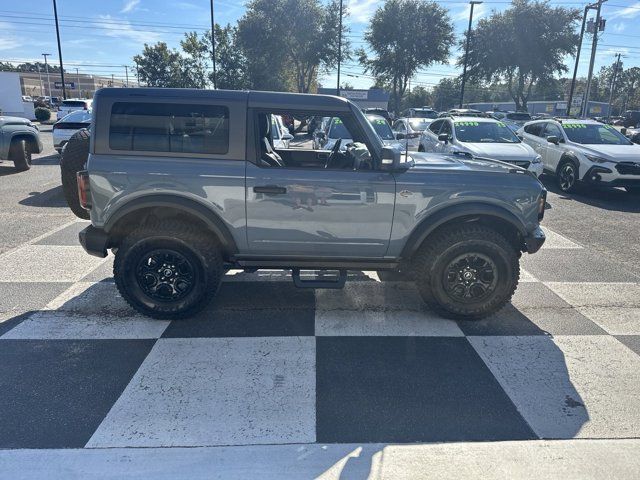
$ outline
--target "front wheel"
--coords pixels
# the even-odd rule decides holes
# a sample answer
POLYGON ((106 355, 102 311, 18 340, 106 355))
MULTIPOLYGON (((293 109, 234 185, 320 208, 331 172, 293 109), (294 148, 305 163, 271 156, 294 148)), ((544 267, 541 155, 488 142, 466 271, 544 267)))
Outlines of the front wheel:
POLYGON ((557 175, 558 185, 561 190, 566 193, 576 192, 577 188, 579 173, 578 168, 575 163, 569 160, 564 160, 558 168, 557 175))
POLYGON ((423 300, 434 310, 446 317, 472 320, 484 318, 498 311, 510 300, 517 287, 519 276, 518 252, 500 233, 481 225, 462 225, 442 231, 433 238, 427 240, 417 258, 418 273, 416 277, 416 283, 423 300))
POLYGON ((13 141, 10 146, 9 157, 14 163, 15 169, 20 172, 25 171, 30 169, 32 164, 32 157, 31 152, 27 143, 25 139, 19 139, 13 141))
POLYGON ((177 221, 165 221, 153 225, 140 227, 128 235, 121 243, 115 255, 114 270, 114 278, 119 292, 132 307, 143 314, 158 319, 173 319, 190 317, 206 307, 216 293, 224 274, 222 257, 217 243, 211 240, 211 235, 183 222, 177 221))

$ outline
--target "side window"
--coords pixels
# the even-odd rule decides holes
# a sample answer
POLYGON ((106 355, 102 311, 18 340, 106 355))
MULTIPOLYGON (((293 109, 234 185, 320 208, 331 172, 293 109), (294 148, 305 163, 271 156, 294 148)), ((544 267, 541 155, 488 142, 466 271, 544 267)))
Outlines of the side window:
POLYGON ((542 135, 545 139, 551 136, 555 136, 559 139, 563 141, 564 137, 560 129, 557 125, 551 123, 547 123, 547 124, 542 135))
POLYGON ((394 130, 398 132, 404 133, 406 132, 406 128, 404 122, 402 121, 397 121, 395 124, 394 130))
POLYGON ((113 150, 208 154, 227 154, 229 147, 229 111, 227 107, 210 105, 118 102, 112 106, 109 131, 109 147, 113 150))
POLYGON ((451 123, 448 121, 444 121, 443 125, 439 133, 440 134, 446 133, 449 137, 450 138, 452 138, 452 130, 451 123))
POLYGON ((541 133, 546 123, 533 123, 535 124, 528 125, 524 127, 524 131, 529 134, 537 136, 541 136, 541 133))
POLYGON ((441 127, 444 122, 443 120, 439 120, 431 123, 428 128, 433 133, 437 135, 438 134, 441 127))

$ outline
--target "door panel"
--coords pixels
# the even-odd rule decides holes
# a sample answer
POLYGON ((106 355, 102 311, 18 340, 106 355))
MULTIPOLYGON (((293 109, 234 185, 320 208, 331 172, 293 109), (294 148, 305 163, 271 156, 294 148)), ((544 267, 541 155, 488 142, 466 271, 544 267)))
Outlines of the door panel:
POLYGON ((395 180, 391 173, 368 171, 279 168, 263 168, 247 162, 246 184, 247 236, 250 254, 262 254, 324 257, 349 256, 378 258, 385 255, 390 237, 395 199, 395 180))

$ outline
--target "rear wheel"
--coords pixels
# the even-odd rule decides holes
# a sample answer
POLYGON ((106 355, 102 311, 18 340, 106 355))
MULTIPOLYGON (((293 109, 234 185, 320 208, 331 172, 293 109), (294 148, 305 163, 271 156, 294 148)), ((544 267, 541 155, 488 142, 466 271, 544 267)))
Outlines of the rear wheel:
POLYGON ((577 189, 579 174, 577 165, 572 160, 565 160, 560 163, 557 172, 557 179, 559 188, 564 192, 568 193, 575 192, 577 189))
POLYGON ((17 171, 25 171, 30 169, 32 164, 32 156, 27 141, 23 139, 16 139, 11 142, 9 154, 9 159, 12 160, 17 171))
POLYGON ((65 199, 69 207, 76 216, 83 219, 90 219, 89 212, 82 207, 79 200, 76 173, 84 169, 88 158, 90 137, 88 130, 84 129, 77 132, 71 137, 65 147, 60 160, 61 180, 65 199))
POLYGON ((122 242, 116 252, 114 266, 114 278, 119 292, 132 307, 145 315, 159 319, 173 319, 190 317, 206 307, 216 293, 224 274, 222 258, 218 244, 207 234, 187 223, 176 221, 164 221, 153 225, 140 227, 128 235, 122 242))
POLYGON ((483 318, 494 313, 503 307, 511 298, 517 287, 519 276, 518 252, 500 233, 481 225, 464 225, 450 228, 436 234, 436 236, 427 240, 428 244, 423 246, 417 258, 417 267, 416 284, 423 299, 431 308, 447 317, 473 320, 483 318))

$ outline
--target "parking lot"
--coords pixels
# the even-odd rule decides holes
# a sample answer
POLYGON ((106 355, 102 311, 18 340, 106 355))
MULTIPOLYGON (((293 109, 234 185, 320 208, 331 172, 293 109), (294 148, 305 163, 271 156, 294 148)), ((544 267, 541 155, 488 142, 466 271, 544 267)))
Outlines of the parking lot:
POLYGON ((459 478, 466 467, 476 479, 509 472, 518 477, 534 467, 537 475, 554 474, 555 462, 564 457, 574 468, 566 478, 600 478, 640 470, 640 244, 640 198, 619 190, 592 190, 570 195, 560 194, 552 179, 544 178, 549 194, 544 226, 548 239, 539 255, 523 255, 521 282, 511 304, 492 318, 475 322, 445 320, 425 309, 413 285, 402 282, 380 282, 375 272, 352 272, 344 290, 296 290, 286 271, 228 272, 215 304, 192 320, 154 321, 134 313, 118 295, 111 274, 112 256, 101 259, 84 254, 76 235, 88 223, 77 220, 67 208, 60 187, 58 159, 45 126, 42 136, 46 148, 28 172, 14 173, 11 163, 0 164, 0 272, 0 405, 0 459, 8 478, 44 478, 52 468, 119 479, 158 464, 158 478, 173 478, 188 464, 191 478, 243 478, 258 474, 271 479, 285 468, 292 478, 383 478, 414 477, 459 478))

